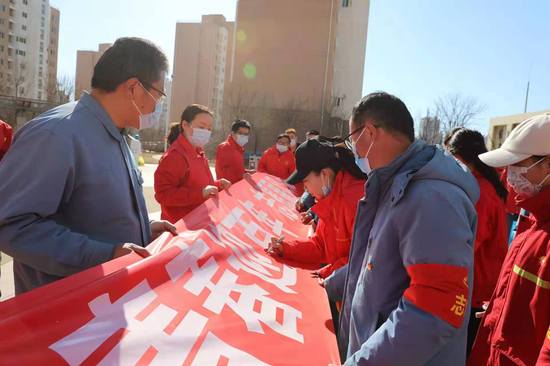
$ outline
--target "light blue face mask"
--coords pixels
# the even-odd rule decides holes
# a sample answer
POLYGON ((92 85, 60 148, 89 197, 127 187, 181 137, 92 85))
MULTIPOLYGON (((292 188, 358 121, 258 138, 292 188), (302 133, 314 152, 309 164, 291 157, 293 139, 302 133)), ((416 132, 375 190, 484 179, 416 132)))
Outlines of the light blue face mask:
MULTIPOLYGON (((356 164, 362 172, 368 175, 372 170, 368 159, 368 155, 374 143, 374 141, 372 141, 369 147, 365 156, 365 157, 361 158, 358 154, 356 148, 356 142, 352 142, 351 147, 353 153, 355 158, 355 162, 356 164)), ((358 138, 358 140, 359 140, 366 129, 364 129, 358 138)))
POLYGON ((162 112, 163 103, 161 101, 157 101, 143 85, 140 84, 147 93, 155 102, 155 108, 153 112, 145 114, 142 113, 133 99, 132 102, 139 114, 139 119, 140 123, 139 126, 139 130, 141 130, 156 127, 158 126, 162 112))

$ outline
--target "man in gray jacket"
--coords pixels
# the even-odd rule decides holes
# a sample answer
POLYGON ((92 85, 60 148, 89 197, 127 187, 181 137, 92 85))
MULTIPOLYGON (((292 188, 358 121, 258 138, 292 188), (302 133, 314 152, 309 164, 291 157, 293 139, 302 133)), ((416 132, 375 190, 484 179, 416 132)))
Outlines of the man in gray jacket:
POLYGON ((145 40, 134 38, 121 38, 103 54, 94 69, 91 94, 85 93, 78 102, 68 103, 44 113, 27 124, 16 134, 13 146, 0 164, 0 250, 12 256, 16 295, 131 252, 147 256, 146 244, 165 231, 177 232, 172 225, 164 221, 149 222, 142 190, 142 180, 124 138, 124 129, 150 127, 156 118, 159 104, 164 95, 163 86, 168 65, 165 55, 153 44, 145 40))
POLYGON ((346 365, 437 365, 456 366, 465 365, 467 328, 469 316, 472 279, 473 249, 477 217, 474 205, 478 198, 479 190, 474 177, 459 163, 436 148, 414 140, 413 120, 403 101, 386 93, 374 93, 362 99, 354 108, 350 122, 349 144, 356 156, 356 163, 368 176, 364 198, 359 202, 348 266, 337 271, 324 282, 327 292, 333 300, 343 300, 339 329, 339 346, 346 365))

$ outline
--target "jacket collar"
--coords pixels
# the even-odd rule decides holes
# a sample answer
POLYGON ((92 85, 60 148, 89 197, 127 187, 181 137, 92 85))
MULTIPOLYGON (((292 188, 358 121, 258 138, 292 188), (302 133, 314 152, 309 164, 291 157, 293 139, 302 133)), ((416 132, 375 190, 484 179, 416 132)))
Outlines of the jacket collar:
POLYGON ((408 147, 409 148, 387 166, 374 170, 369 176, 366 187, 366 193, 366 197, 377 197, 378 200, 389 188, 392 204, 396 205, 403 196, 405 192, 406 187, 414 176, 414 173, 427 164, 433 157, 435 152, 435 148, 426 144, 420 140, 416 140, 408 147))
POLYGON ((342 170, 336 174, 331 193, 326 197, 320 200, 312 207, 312 211, 320 217, 325 221, 330 211, 338 201, 341 197, 341 192, 343 188, 349 180, 349 174, 343 170, 342 170))
POLYGON ((202 148, 193 146, 188 140, 183 132, 182 132, 174 143, 175 149, 179 152, 186 155, 204 155, 204 151, 202 148))
POLYGON ((122 136, 121 131, 114 123, 109 115, 106 111, 97 101, 92 95, 87 92, 84 92, 81 97, 78 103, 82 104, 94 114, 101 122, 104 127, 109 133, 112 137, 119 141, 122 141, 122 136))
POLYGON ((550 187, 546 187, 546 188, 534 196, 523 200, 518 200, 518 206, 523 208, 533 215, 533 216, 537 222, 546 223, 544 222, 550 221, 550 187))

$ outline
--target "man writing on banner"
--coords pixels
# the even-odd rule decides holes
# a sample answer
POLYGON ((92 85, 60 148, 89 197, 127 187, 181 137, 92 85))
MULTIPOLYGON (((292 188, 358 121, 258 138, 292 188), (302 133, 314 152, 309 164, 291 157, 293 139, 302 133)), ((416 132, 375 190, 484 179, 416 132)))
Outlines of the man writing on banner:
POLYGON ((149 221, 142 190, 142 178, 124 138, 125 128, 152 128, 158 121, 162 103, 165 74, 168 68, 166 57, 153 43, 137 38, 121 38, 103 54, 93 70, 92 92, 83 94, 79 101, 63 105, 42 114, 23 127, 16 135, 13 146, 0 166, 0 250, 13 257, 15 292, 19 294, 129 253, 134 252, 144 257, 150 255, 144 247, 164 231, 177 232, 169 222, 149 221))

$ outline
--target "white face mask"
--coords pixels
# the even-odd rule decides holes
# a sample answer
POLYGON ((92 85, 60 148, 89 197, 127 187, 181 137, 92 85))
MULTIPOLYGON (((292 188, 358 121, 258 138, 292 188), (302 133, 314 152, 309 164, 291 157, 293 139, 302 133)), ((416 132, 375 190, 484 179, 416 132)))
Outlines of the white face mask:
POLYGON ((532 168, 544 160, 546 158, 543 158, 528 167, 508 166, 507 169, 507 181, 512 188, 518 195, 529 198, 539 193, 542 188, 542 186, 545 182, 550 176, 550 174, 545 177, 539 184, 534 184, 529 181, 524 175, 532 168))
POLYGON ((134 100, 130 100, 138 112, 139 114, 139 121, 140 119, 139 130, 141 130, 156 127, 160 121, 160 117, 162 113, 162 102, 156 100, 150 93, 147 89, 140 84, 146 92, 155 102, 155 108, 153 112, 147 114, 143 114, 140 110, 136 104, 134 100))
POLYGON ((290 145, 294 147, 295 145, 296 147, 297 142, 296 138, 293 138, 292 140, 291 138, 290 145))
POLYGON ((194 146, 203 148, 209 141, 211 136, 211 131, 210 131, 206 129, 198 128, 194 128, 193 126, 193 134, 190 139, 190 141, 194 146))
POLYGON ((281 153, 284 153, 288 151, 288 146, 287 146, 280 144, 276 144, 276 146, 277 150, 281 153))
POLYGON ((234 134, 233 137, 237 144, 241 146, 241 147, 247 144, 249 140, 249 136, 248 135, 234 134))

